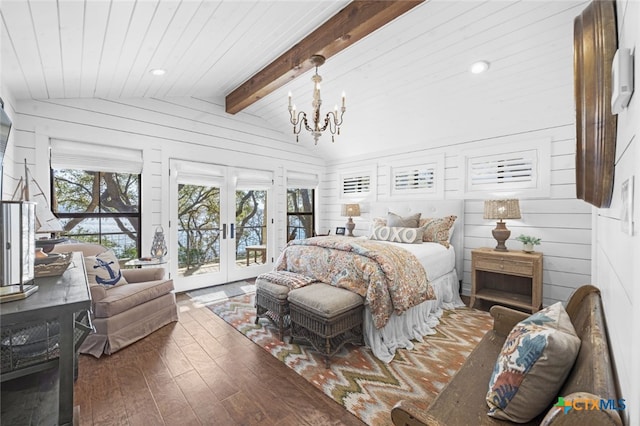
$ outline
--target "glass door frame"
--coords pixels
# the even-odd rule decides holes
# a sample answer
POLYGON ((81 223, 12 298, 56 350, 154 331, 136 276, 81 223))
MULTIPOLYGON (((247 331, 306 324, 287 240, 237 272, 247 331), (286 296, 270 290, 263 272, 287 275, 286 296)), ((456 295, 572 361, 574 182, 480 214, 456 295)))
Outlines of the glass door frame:
MULTIPOLYGON (((243 173, 252 173, 251 169, 213 164, 208 164, 175 159, 170 159, 170 192, 169 196, 170 202, 169 250, 171 259, 176 259, 170 263, 170 277, 174 279, 175 291, 185 291, 218 285, 254 277, 273 268, 275 240, 276 234, 274 217, 275 203, 273 179, 269 187, 261 187, 256 190, 266 190, 266 244, 265 263, 246 266, 240 266, 241 261, 237 259, 236 246, 236 199, 237 175, 243 173), (215 170, 215 179, 221 180, 220 189, 220 234, 219 271, 188 277, 178 274, 178 225, 177 208, 180 167, 187 169, 186 173, 191 174, 191 164, 197 170, 215 170)), ((263 171, 274 176, 274 171, 263 171)))

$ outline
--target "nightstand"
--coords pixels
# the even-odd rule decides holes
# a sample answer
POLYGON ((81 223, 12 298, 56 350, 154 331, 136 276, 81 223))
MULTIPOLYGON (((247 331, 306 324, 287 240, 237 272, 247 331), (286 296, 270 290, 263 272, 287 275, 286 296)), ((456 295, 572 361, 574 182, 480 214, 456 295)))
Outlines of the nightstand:
POLYGON ((472 285, 470 301, 470 307, 473 307, 477 299, 485 300, 528 310, 533 313, 539 310, 542 304, 542 286, 543 254, 538 252, 528 253, 521 251, 496 251, 491 248, 479 248, 471 250, 472 258, 472 285))

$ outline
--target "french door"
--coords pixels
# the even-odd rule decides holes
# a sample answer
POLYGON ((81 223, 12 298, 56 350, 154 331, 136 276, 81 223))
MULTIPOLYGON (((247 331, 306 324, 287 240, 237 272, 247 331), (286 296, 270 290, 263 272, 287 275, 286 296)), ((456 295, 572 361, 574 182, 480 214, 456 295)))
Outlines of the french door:
POLYGON ((253 277, 272 268, 272 227, 270 191, 273 185, 272 172, 230 167, 171 159, 170 163, 171 197, 170 235, 171 273, 177 291, 182 291, 211 286, 253 277))

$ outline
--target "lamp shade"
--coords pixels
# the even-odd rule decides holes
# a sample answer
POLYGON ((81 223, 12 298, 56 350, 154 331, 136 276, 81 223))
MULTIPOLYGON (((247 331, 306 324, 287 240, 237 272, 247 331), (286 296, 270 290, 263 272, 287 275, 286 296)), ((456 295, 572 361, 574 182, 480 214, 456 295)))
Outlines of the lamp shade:
POLYGON ((359 204, 342 204, 341 209, 341 216, 356 217, 360 216, 360 208, 359 204))
POLYGON ((520 219, 521 216, 518 199, 504 199, 502 200, 486 200, 484 203, 484 212, 483 219, 520 219))

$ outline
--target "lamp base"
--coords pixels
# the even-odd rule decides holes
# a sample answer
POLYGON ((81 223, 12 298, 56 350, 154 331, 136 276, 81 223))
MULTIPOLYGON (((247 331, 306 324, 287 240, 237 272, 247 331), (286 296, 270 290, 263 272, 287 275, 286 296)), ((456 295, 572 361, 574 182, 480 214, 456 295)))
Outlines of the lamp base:
POLYGON ((511 231, 506 228, 506 223, 501 221, 496 223, 496 228, 492 230, 492 234, 498 243, 494 250, 497 251, 508 251, 508 250, 504 242, 510 237, 511 231))
POLYGON ((349 218, 345 226, 348 231, 348 232, 347 236, 352 237, 354 237, 353 231, 355 227, 355 223, 353 222, 352 217, 349 217, 349 218))

